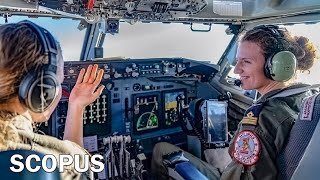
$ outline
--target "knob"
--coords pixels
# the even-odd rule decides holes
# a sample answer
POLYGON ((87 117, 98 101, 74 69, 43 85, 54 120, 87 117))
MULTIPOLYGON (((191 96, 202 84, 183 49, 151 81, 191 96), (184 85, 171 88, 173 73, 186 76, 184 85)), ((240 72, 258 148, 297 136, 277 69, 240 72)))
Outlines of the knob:
POLYGON ((110 74, 104 74, 103 78, 105 79, 109 79, 110 78, 110 74))
POLYGON ((169 67, 171 68, 175 68, 177 66, 174 64, 170 64, 169 67))
POLYGON ((132 72, 132 68, 128 67, 127 66, 125 70, 127 73, 132 72))
POLYGON ((106 84, 106 89, 110 91, 110 89, 111 91, 114 85, 115 84, 111 82, 106 84))
POLYGON ((69 69, 69 73, 72 74, 74 73, 74 69, 69 69))
POLYGON ((122 75, 117 72, 115 72, 114 77, 117 78, 122 77, 122 75))
POLYGON ((132 72, 132 77, 138 77, 139 75, 139 73, 137 72, 132 72))

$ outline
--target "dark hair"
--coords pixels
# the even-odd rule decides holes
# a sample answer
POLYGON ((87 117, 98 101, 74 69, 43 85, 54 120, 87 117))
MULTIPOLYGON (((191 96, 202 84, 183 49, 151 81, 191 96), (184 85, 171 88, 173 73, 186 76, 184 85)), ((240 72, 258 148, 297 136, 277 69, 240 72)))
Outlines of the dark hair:
POLYGON ((310 42, 308 38, 301 36, 297 36, 293 37, 286 28, 284 28, 274 25, 260 25, 250 30, 245 32, 240 41, 241 42, 247 41, 257 43, 261 47, 263 55, 266 59, 271 56, 276 52, 283 50, 286 50, 291 52, 296 56, 297 60, 297 70, 303 70, 301 71, 309 70, 313 65, 316 58, 317 51, 315 46, 310 42))

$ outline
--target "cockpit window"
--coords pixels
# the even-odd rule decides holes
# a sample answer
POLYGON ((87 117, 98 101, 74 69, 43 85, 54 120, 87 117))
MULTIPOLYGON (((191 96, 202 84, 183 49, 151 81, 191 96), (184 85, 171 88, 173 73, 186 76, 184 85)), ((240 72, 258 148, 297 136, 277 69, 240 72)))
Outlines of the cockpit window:
POLYGON ((62 48, 62 52, 63 54, 64 60, 69 61, 78 61, 80 58, 81 51, 85 33, 85 30, 81 31, 77 29, 78 26, 80 22, 79 20, 63 19, 53 19, 49 17, 29 18, 24 16, 14 16, 8 18, 8 23, 13 23, 21 21, 26 19, 30 21, 34 22, 49 30, 58 40, 59 41, 62 48))
POLYGON ((104 57, 112 57, 141 58, 150 58, 173 57, 182 57, 196 60, 207 61, 216 64, 219 60, 225 49, 233 37, 225 33, 227 26, 223 25, 212 25, 211 31, 207 32, 195 32, 190 30, 190 25, 173 23, 169 24, 157 23, 137 23, 133 25, 124 22, 120 24, 119 33, 114 35, 108 34, 106 37, 104 44, 104 57))
POLYGON ((320 29, 320 23, 316 23, 318 24, 298 24, 291 26, 285 26, 288 30, 292 32, 293 35, 302 36, 308 37, 310 41, 317 47, 318 55, 317 59, 314 63, 314 65, 310 70, 310 71, 301 72, 297 73, 297 81, 300 82, 311 84, 318 84, 320 83, 319 79, 320 75, 320 70, 319 72, 320 66, 320 34, 315 30, 320 29))

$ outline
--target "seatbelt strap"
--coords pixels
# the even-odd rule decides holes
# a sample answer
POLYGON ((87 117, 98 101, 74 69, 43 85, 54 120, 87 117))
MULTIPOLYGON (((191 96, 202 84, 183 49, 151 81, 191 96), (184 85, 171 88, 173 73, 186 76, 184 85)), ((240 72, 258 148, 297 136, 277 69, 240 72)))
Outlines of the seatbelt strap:
POLYGON ((279 97, 286 97, 298 94, 305 92, 309 90, 315 90, 319 92, 320 92, 320 84, 314 84, 316 85, 312 85, 298 88, 291 89, 287 89, 279 92, 271 96, 266 98, 264 97, 263 96, 256 100, 253 100, 253 104, 264 102, 267 100, 279 97))
POLYGON ((292 177, 291 180, 311 179, 319 179, 320 155, 319 157, 318 153, 319 155, 320 143, 320 124, 318 121, 318 123, 311 139, 308 146, 307 147, 303 156, 299 163, 299 164, 292 177))
POLYGON ((320 85, 320 84, 316 84, 314 85, 298 88, 285 90, 276 94, 275 95, 268 98, 268 99, 273 98, 281 97, 285 97, 297 94, 308 91, 309 90, 315 90, 319 91, 320 85))

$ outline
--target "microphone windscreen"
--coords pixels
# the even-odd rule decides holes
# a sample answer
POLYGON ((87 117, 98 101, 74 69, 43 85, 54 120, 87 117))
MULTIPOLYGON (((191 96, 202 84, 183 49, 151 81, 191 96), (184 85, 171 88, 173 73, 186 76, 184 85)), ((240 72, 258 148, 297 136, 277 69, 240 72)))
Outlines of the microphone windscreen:
POLYGON ((234 86, 235 85, 240 87, 241 83, 241 80, 240 79, 236 79, 234 82, 234 86))

